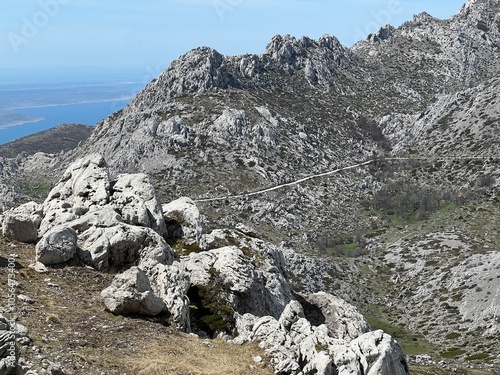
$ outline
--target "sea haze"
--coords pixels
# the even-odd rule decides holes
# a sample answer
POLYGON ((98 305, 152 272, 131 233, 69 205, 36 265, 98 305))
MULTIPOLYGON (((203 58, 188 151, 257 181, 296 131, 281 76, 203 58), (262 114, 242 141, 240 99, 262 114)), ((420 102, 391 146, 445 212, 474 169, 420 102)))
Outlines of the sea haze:
POLYGON ((63 123, 76 123, 90 125, 94 125, 99 121, 127 105, 130 101, 153 77, 146 72, 139 69, 131 69, 119 71, 108 69, 87 69, 56 69, 24 72, 19 70, 0 71, 0 144, 56 126, 63 123))

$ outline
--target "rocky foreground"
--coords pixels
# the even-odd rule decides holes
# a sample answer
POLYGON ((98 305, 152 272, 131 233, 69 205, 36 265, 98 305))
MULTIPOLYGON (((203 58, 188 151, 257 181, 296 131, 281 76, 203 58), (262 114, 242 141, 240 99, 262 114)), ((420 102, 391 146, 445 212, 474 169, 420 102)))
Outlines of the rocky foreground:
MULTIPOLYGON (((263 348, 275 372, 284 374, 409 374, 403 351, 391 337, 380 330, 372 332, 367 322, 356 308, 337 297, 323 292, 301 295, 295 293, 286 275, 284 256, 280 248, 260 240, 247 228, 215 230, 207 234, 203 233, 204 219, 191 199, 183 198, 162 206, 145 174, 122 174, 112 181, 109 177, 105 160, 97 153, 71 164, 42 205, 31 202, 6 212, 1 218, 3 236, 11 240, 36 243, 35 262, 30 266, 39 272, 77 260, 96 271, 115 275, 112 283, 101 292, 102 304, 113 314, 152 317, 167 313, 171 325, 182 331, 209 338, 218 336, 237 345, 255 341, 263 348)), ((20 358, 8 358, 4 349, 9 345, 9 330, 17 331, 17 345, 34 345, 29 336, 29 329, 22 326, 12 327, 7 315, 0 317, 2 359, 0 374, 39 373, 65 374, 64 369, 55 365, 52 370, 39 370, 20 365, 20 358)))
MULTIPOLYGON (((183 331, 205 336, 221 335, 237 343, 254 339, 266 348, 275 367, 307 369, 319 362, 342 368, 334 352, 331 341, 324 345, 322 322, 329 327, 328 338, 344 340, 353 361, 359 358, 365 371, 377 367, 349 343, 358 333, 342 336, 332 328, 328 312, 313 306, 347 306, 324 295, 311 297, 323 290, 357 306, 371 325, 391 334, 414 362, 439 365, 441 369, 425 369, 417 374, 465 373, 479 375, 499 373, 500 279, 500 172, 499 163, 500 85, 500 2, 496 0, 468 0, 455 16, 441 21, 424 12, 397 28, 387 26, 349 49, 327 34, 317 40, 276 35, 260 55, 224 56, 209 47, 198 48, 179 58, 123 109, 99 123, 89 140, 71 152, 0 157, 0 208, 5 228, 26 227, 13 237, 37 243, 39 264, 50 263, 49 278, 28 269, 18 289, 37 300, 23 314, 28 327, 39 327, 37 318, 48 319, 36 310, 53 311, 60 318, 48 335, 31 334, 33 340, 52 347, 57 340, 68 340, 68 346, 124 349, 108 339, 101 341, 86 328, 106 331, 115 326, 116 339, 125 337, 127 352, 140 352, 165 316, 176 329, 160 336, 171 338, 183 331), (65 305, 72 293, 74 314, 79 317, 76 297, 85 301, 86 324, 74 330, 86 338, 73 341, 67 314, 56 308, 61 297, 51 289, 23 290, 28 285, 68 284, 65 305), (126 336, 120 316, 96 311, 96 305, 119 314, 142 313, 144 326, 131 319, 143 337, 126 336), (248 193, 306 178, 307 182, 249 197, 248 193), (66 167, 84 157, 72 167, 90 174, 77 183, 71 169, 57 182, 66 167), (270 332, 283 332, 280 349, 269 348, 270 332), (284 311, 298 311, 299 319, 289 327, 281 318, 284 311), (64 237, 70 249, 54 253, 52 242, 64 237), (343 172, 313 180, 308 177, 335 170, 343 172), (91 163, 87 155, 106 155, 107 169, 98 157, 91 163), (30 203, 8 212, 11 207, 33 200, 43 204, 30 203), (294 361, 280 363, 292 350, 294 361), (303 307, 305 322, 295 301, 303 307), (259 325, 265 315, 272 319, 259 325)), ((73 373, 123 374, 108 362, 96 367, 85 367, 96 357, 84 352, 72 362, 86 362, 73 373)), ((0 238, 0 251, 7 256, 11 245, 21 249, 18 269, 36 251, 34 245, 22 245, 0 238)), ((341 322, 355 321, 362 338, 366 325, 346 308, 335 307, 341 322)), ((73 365, 62 347, 49 358, 60 358, 67 374, 73 365)), ((164 370, 157 373, 197 373, 190 370, 164 370)))

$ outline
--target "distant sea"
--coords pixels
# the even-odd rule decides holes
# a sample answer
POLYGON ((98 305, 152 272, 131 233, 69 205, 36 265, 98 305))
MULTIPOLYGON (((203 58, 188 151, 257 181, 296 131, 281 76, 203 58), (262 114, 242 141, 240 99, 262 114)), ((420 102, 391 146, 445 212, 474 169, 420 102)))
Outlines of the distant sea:
POLYGON ((63 123, 76 123, 90 125, 94 125, 111 114, 125 107, 138 92, 154 77, 139 69, 124 69, 120 70, 110 69, 84 68, 86 69, 48 69, 37 71, 0 70, 0 144, 56 126, 63 123))

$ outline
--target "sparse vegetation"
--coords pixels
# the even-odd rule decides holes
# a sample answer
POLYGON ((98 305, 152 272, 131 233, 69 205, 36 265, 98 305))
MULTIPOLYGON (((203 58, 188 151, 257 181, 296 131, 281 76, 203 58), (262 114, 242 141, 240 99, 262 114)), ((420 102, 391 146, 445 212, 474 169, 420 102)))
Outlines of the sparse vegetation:
MULTIPOLYGON (((17 292, 30 296, 34 301, 33 305, 18 301, 17 306, 19 315, 18 322, 30 329, 28 334, 32 341, 28 346, 21 346, 21 356, 36 365, 40 361, 33 349, 34 345, 39 348, 44 357, 61 363, 68 374, 92 374, 105 373, 110 375, 163 374, 212 374, 269 375, 273 374, 262 350, 255 344, 233 345, 221 340, 205 340, 182 333, 169 326, 166 317, 147 318, 116 316, 106 311, 99 297, 100 291, 111 283, 113 275, 94 271, 76 264, 52 268, 45 274, 38 273, 26 266, 33 260, 35 250, 33 245, 9 242, 0 235, 0 264, 11 254, 17 254, 16 270, 17 292), (259 364, 253 361, 253 356, 261 356, 265 360, 259 364), (47 329, 49 323, 52 327, 47 329)), ((0 269, 0 288, 6 288, 6 268, 4 264, 0 269)))
POLYGON ((233 334, 235 329, 234 314, 234 310, 223 302, 222 295, 229 292, 231 286, 224 281, 216 269, 212 268, 209 270, 210 276, 210 283, 206 286, 202 286, 198 285, 192 286, 188 292, 188 296, 191 303, 191 315, 193 319, 192 324, 196 327, 212 336, 216 336, 219 333, 226 333, 233 334))

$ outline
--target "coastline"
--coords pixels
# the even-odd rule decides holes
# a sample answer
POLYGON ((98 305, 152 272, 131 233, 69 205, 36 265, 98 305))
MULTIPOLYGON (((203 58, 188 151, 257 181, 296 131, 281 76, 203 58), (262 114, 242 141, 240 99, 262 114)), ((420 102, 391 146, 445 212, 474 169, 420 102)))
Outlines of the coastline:
POLYGON ((126 106, 130 101, 130 99, 120 99, 118 100, 111 99, 104 101, 89 102, 74 104, 66 104, 51 106, 30 107, 16 110, 20 114, 40 119, 36 121, 24 121, 18 124, 0 126, 0 144, 4 144, 19 138, 52 128, 63 123, 74 123, 94 126, 103 119, 126 106))

